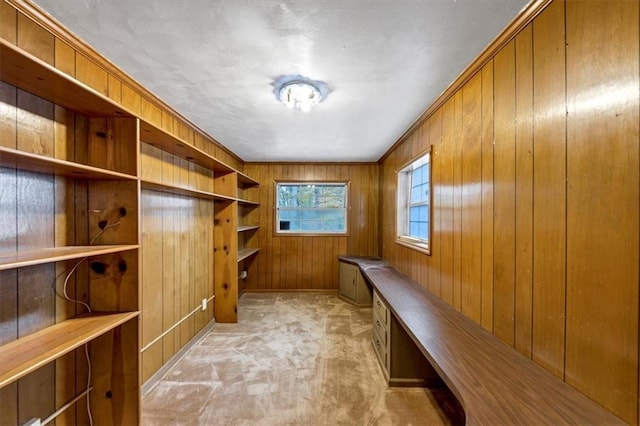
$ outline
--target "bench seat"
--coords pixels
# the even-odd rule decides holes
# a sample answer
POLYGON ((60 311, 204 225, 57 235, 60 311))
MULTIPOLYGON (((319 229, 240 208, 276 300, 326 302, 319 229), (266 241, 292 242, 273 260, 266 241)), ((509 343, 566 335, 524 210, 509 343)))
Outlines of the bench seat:
POLYGON ((625 424, 623 421, 534 362, 516 351, 409 278, 378 259, 346 256, 341 256, 339 260, 357 265, 366 279, 373 287, 437 373, 458 400, 464 411, 466 423, 470 425, 510 425, 521 424, 544 425, 558 424, 603 425, 625 424))

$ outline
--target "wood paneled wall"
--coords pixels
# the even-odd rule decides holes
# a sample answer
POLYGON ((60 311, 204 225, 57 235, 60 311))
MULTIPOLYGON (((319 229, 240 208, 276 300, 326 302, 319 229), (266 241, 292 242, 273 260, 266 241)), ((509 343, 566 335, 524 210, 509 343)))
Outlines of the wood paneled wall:
POLYGON ((637 0, 601 1, 555 0, 389 155, 381 163, 381 219, 382 255, 386 260, 526 356, 534 360, 628 422, 638 423, 639 204, 640 200, 639 145, 639 8, 637 0), (395 244, 395 170, 429 145, 433 146, 434 214, 431 257, 395 244))
MULTIPOLYGON (((214 200, 200 199, 151 190, 143 189, 141 195, 141 242, 142 282, 141 289, 142 379, 143 383, 163 365, 207 324, 213 319, 214 312, 211 298, 214 294, 213 227, 214 200), (205 311, 198 309, 204 298, 210 300, 205 311), (151 343, 162 335, 161 339, 151 343)), ((142 143, 140 160, 141 164, 141 178, 153 181, 213 192, 213 172, 158 149, 146 143, 142 143)))
POLYGON ((247 225, 261 225, 257 235, 253 237, 261 251, 250 267, 246 285, 247 290, 277 291, 290 290, 338 290, 338 265, 337 256, 341 254, 360 255, 378 255, 378 166, 373 164, 260 164, 246 163, 245 172, 261 183, 259 188, 245 190, 246 198, 260 202, 260 208, 249 213, 245 219, 247 225), (274 236, 275 192, 274 182, 280 180, 301 180, 320 181, 327 180, 350 181, 348 224, 349 236, 274 236))

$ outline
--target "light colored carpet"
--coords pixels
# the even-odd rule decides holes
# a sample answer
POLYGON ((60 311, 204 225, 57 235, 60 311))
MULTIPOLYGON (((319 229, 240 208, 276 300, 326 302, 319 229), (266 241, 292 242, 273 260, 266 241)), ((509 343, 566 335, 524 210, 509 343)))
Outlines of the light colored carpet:
POLYGON ((314 294, 248 294, 239 298, 239 324, 218 324, 203 338, 142 398, 142 422, 146 425, 439 425, 460 421, 446 414, 449 403, 447 391, 415 388, 388 388, 370 342, 372 330, 371 309, 358 309, 332 295, 314 294))

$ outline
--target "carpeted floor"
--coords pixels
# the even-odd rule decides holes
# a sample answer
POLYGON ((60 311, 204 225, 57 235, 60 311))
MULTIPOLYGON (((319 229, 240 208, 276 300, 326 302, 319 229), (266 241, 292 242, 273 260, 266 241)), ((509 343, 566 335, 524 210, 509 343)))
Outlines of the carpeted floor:
POLYGON ((446 391, 415 388, 387 388, 370 341, 372 330, 371 309, 358 309, 331 295, 311 294, 247 294, 240 298, 238 324, 218 324, 203 338, 142 398, 142 423, 146 425, 372 425, 438 425, 458 422, 456 418, 447 415, 448 397, 446 391))

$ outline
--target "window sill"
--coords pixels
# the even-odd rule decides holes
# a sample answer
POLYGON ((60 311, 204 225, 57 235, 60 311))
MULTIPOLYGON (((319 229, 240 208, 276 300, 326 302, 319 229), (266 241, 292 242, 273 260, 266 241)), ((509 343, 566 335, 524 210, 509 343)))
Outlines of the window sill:
POLYGON ((401 239, 397 239, 395 243, 403 246, 420 252, 429 255, 431 255, 430 249, 428 245, 427 244, 414 242, 409 241, 401 239))

